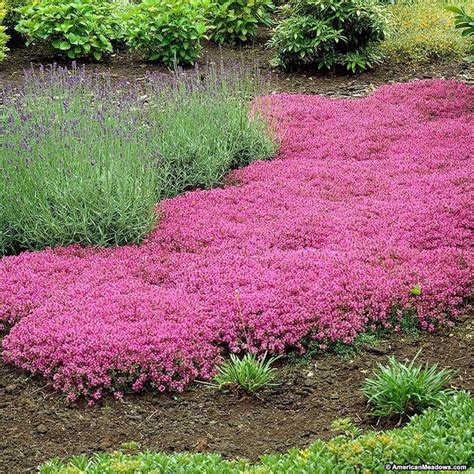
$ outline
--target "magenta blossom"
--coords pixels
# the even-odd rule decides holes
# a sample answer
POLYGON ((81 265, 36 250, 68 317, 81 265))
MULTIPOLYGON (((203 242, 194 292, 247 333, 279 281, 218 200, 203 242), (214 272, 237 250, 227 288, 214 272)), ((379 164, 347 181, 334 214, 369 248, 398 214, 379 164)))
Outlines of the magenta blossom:
POLYGON ((4 361, 48 378, 56 389, 66 392, 71 400, 83 395, 93 402, 110 391, 120 399, 124 390, 138 391, 149 385, 158 390, 181 390, 194 379, 210 379, 223 350, 279 353, 291 349, 303 350, 302 340, 313 337, 324 348, 333 341, 351 343, 358 333, 381 326, 396 328, 407 310, 416 315, 422 329, 432 330, 455 319, 472 293, 473 255, 473 89, 454 81, 422 81, 383 87, 368 98, 357 100, 331 100, 316 96, 280 95, 268 98, 283 139, 281 154, 271 162, 259 162, 229 175, 229 185, 223 189, 191 192, 160 204, 164 218, 142 245, 104 249, 68 247, 5 258, 0 261, 0 322, 12 328, 3 341, 4 361))

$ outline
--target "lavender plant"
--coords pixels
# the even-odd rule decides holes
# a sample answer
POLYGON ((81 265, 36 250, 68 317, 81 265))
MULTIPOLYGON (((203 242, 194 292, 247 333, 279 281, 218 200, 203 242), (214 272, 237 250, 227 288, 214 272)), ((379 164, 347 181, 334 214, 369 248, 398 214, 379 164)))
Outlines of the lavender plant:
POLYGON ((23 89, 17 95, 6 89, 1 92, 0 137, 0 254, 11 254, 28 249, 34 250, 52 246, 77 243, 88 245, 117 245, 140 242, 156 223, 155 203, 159 200, 196 187, 208 188, 217 185, 231 167, 241 166, 255 159, 269 158, 275 151, 275 145, 267 125, 258 114, 249 114, 249 97, 257 92, 250 71, 237 70, 220 75, 215 67, 186 75, 180 70, 169 76, 150 76, 143 86, 113 84, 110 79, 87 75, 84 70, 68 70, 54 67, 28 72, 23 89))

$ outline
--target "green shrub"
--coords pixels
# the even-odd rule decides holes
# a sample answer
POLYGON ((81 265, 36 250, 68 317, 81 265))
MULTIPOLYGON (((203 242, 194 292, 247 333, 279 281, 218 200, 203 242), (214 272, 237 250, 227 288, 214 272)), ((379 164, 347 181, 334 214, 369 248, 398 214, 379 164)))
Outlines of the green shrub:
POLYGON ((273 66, 284 68, 307 65, 315 66, 319 69, 331 69, 341 66, 353 72, 361 71, 373 65, 379 58, 373 46, 384 37, 385 25, 384 8, 375 0, 291 0, 281 8, 282 18, 274 30, 272 38, 269 43, 275 50, 275 55, 272 61, 273 66))
POLYGON ((4 60, 6 56, 8 49, 6 45, 10 37, 6 34, 6 27, 2 25, 7 13, 7 7, 4 1, 0 0, 0 62, 4 60))
POLYGON ((217 368, 218 372, 214 377, 211 385, 219 389, 228 388, 232 388, 240 390, 250 394, 254 394, 264 388, 276 385, 273 381, 275 369, 270 366, 279 358, 275 357, 267 359, 265 354, 261 359, 252 354, 246 354, 242 359, 231 353, 230 359, 217 368))
POLYGON ((27 5, 32 2, 29 0, 6 0, 7 12, 5 17, 4 24, 8 30, 14 31, 15 28, 20 19, 20 14, 18 9, 27 5))
POLYGON ((268 25, 270 22, 270 17, 269 13, 273 6, 272 0, 214 0, 208 11, 207 16, 212 26, 211 31, 211 40, 220 43, 225 43, 234 44, 247 41, 255 35, 259 25, 264 24, 268 25))
POLYGON ((138 454, 126 454, 122 452, 104 453, 97 454, 92 457, 77 456, 66 462, 56 459, 41 466, 39 470, 40 474, 56 474, 70 472, 80 472, 86 474, 114 474, 119 472, 168 473, 245 474, 302 474, 365 473, 384 474, 386 464, 416 464, 465 465, 472 466, 474 449, 472 422, 474 415, 474 401, 467 392, 459 392, 453 396, 444 398, 438 409, 429 409, 421 415, 414 416, 406 426, 383 433, 371 432, 362 435, 357 433, 352 426, 348 426, 343 434, 326 442, 318 440, 306 449, 293 449, 285 454, 264 455, 259 463, 252 464, 244 460, 224 460, 217 454, 202 454, 180 453, 170 455, 162 453, 146 452, 138 454))
POLYGON ((194 63, 199 56, 202 48, 200 42, 205 36, 207 28, 202 11, 205 7, 205 0, 145 0, 130 10, 126 16, 125 39, 131 48, 140 51, 151 61, 160 61, 169 66, 180 64, 194 63))
MULTIPOLYGON (((474 42, 472 37, 474 36, 474 15, 469 15, 463 7, 453 6, 448 6, 447 9, 455 14, 455 27, 462 30, 462 36, 471 38, 471 43, 469 47, 469 52, 474 52, 474 42)), ((468 56, 466 59, 470 61, 474 61, 474 56, 468 56)))
POLYGON ((455 30, 454 19, 452 14, 446 10, 446 2, 442 0, 402 0, 388 7, 389 15, 389 32, 380 49, 390 62, 401 64, 421 64, 440 59, 462 57, 468 49, 468 41, 455 30))
POLYGON ((116 4, 107 0, 42 0, 20 9, 21 17, 16 29, 27 37, 27 45, 35 41, 43 41, 57 51, 71 59, 82 58, 93 58, 100 61, 104 55, 113 51, 112 42, 117 38, 119 29, 116 4))
POLYGON ((421 412, 428 407, 437 405, 443 398, 445 394, 445 388, 453 376, 453 371, 445 369, 439 370, 436 364, 430 367, 414 366, 420 351, 408 365, 397 361, 394 357, 390 357, 388 367, 380 364, 374 377, 366 380, 362 389, 368 400, 370 405, 374 407, 373 415, 388 417, 395 415, 403 416, 421 412))
POLYGON ((50 246, 78 243, 86 245, 118 245, 140 241, 156 222, 155 202, 197 187, 210 188, 220 183, 230 168, 245 165, 254 160, 270 158, 276 151, 273 135, 259 113, 250 114, 249 98, 258 92, 261 85, 252 72, 237 69, 224 71, 214 67, 185 76, 181 70, 170 76, 149 77, 145 84, 118 88, 111 81, 88 75, 80 69, 70 72, 59 69, 38 71, 29 77, 19 97, 0 91, 0 101, 3 105, 0 117, 0 227, 0 255, 16 253, 26 249, 37 250, 50 246))

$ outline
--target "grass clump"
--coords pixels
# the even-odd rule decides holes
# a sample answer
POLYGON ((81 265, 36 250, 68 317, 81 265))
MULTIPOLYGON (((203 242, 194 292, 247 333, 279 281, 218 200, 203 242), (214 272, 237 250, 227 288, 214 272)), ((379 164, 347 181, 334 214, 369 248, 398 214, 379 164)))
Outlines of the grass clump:
POLYGON ((393 356, 389 358, 389 362, 387 366, 380 364, 373 377, 366 380, 363 386, 363 391, 369 403, 374 409, 372 413, 377 416, 390 417, 395 415, 402 416, 418 413, 429 407, 438 405, 446 393, 446 387, 454 375, 453 371, 446 369, 439 370, 437 365, 427 366, 415 365, 417 358, 421 351, 419 351, 409 364, 399 363, 393 356))
MULTIPOLYGON (((390 11, 389 22, 389 33, 386 39, 381 44, 380 49, 390 62, 396 63, 421 64, 437 59, 462 58, 468 48, 468 41, 459 34, 455 27, 454 16, 446 8, 447 2, 443 0, 401 0, 387 7, 390 11)), ((459 0, 455 3, 468 5, 468 0, 459 0)))
POLYGON ((218 373, 214 376, 212 386, 218 389, 233 388, 253 395, 264 388, 276 385, 274 382, 275 374, 275 369, 271 367, 274 362, 280 358, 278 357, 267 358, 265 353, 264 357, 258 358, 253 354, 246 354, 242 359, 234 354, 230 354, 230 359, 217 368, 218 373))
POLYGON ((39 250, 51 246, 75 244, 108 246, 140 242, 156 223, 155 202, 191 189, 214 187, 220 183, 229 169, 245 165, 254 160, 269 158, 277 151, 272 132, 260 113, 251 110, 250 99, 261 90, 262 83, 257 72, 237 68, 225 70, 215 66, 185 74, 180 69, 171 75, 149 76, 143 85, 113 84, 110 79, 87 75, 83 70, 52 67, 28 73, 25 85, 18 95, 9 90, 1 90, 0 134, 0 255, 14 254, 24 250, 39 250))
POLYGON ((137 454, 127 454, 120 452, 97 454, 91 457, 77 456, 68 461, 56 459, 42 465, 38 471, 42 474, 55 474, 67 472, 82 472, 86 474, 110 474, 120 472, 161 473, 184 473, 233 474, 243 473, 252 474, 285 474, 290 473, 307 474, 314 473, 323 474, 363 472, 381 473, 386 472, 384 464, 418 464, 429 463, 434 464, 471 465, 473 461, 474 443, 472 435, 472 420, 474 416, 474 401, 467 392, 460 392, 443 398, 438 408, 429 409, 422 414, 414 416, 405 427, 380 433, 372 432, 362 434, 350 424, 346 422, 342 434, 327 441, 318 440, 306 449, 293 449, 286 453, 262 456, 260 463, 252 464, 245 460, 224 460, 217 454, 201 454, 179 453, 169 455, 161 453, 145 452, 137 454))

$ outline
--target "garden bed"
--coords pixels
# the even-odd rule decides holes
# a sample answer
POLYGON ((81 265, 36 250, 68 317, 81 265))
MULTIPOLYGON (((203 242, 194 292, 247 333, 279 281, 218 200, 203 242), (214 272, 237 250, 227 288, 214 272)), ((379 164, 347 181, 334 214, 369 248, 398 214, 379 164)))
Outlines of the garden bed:
MULTIPOLYGON (((220 46, 210 43, 204 44, 204 54, 197 64, 204 65, 210 62, 229 64, 240 64, 253 66, 256 62, 263 71, 271 72, 272 88, 274 92, 318 94, 333 97, 360 97, 368 94, 381 85, 393 82, 405 82, 416 79, 455 79, 470 83, 474 82, 474 66, 457 58, 413 66, 391 64, 387 62, 373 69, 355 76, 348 73, 323 73, 314 71, 280 72, 271 69, 269 62, 272 52, 265 45, 269 35, 262 31, 259 37, 249 45, 236 47, 226 45, 220 46)), ((127 51, 119 51, 103 63, 84 62, 88 71, 96 71, 100 74, 111 73, 113 78, 134 81, 142 81, 146 71, 157 72, 167 72, 166 68, 162 65, 144 62, 139 56, 127 51)), ((23 71, 33 65, 48 64, 58 60, 42 49, 31 46, 27 48, 17 46, 12 48, 7 61, 0 63, 0 82, 11 82, 17 84, 22 81, 23 71)), ((71 64, 63 60, 62 64, 66 65, 71 64)))
POLYGON ((383 87, 366 99, 334 101, 312 96, 272 95, 270 105, 284 142, 277 160, 257 162, 232 174, 225 189, 191 192, 161 203, 162 220, 141 245, 104 249, 68 247, 4 258, 1 262, 0 313, 6 327, 13 326, 3 343, 4 360, 36 374, 43 374, 56 389, 66 393, 70 401, 83 396, 93 403, 109 392, 118 398, 151 385, 158 390, 182 390, 195 379, 208 380, 225 352, 280 353, 314 347, 323 350, 335 344, 350 344, 361 334, 384 328, 399 330, 408 321, 431 332, 445 325, 453 325, 471 291, 472 266, 468 172, 470 161, 471 89, 459 82, 427 81, 383 87))
MULTIPOLYGON (((313 362, 297 366, 285 365, 278 371, 278 378, 284 383, 277 388, 263 392, 262 399, 236 398, 235 393, 218 393, 197 384, 192 385, 182 394, 161 395, 145 387, 145 393, 125 396, 124 402, 105 397, 96 407, 86 408, 83 400, 67 406, 63 397, 50 391, 42 380, 25 376, 10 367, 2 366, 1 392, 2 398, 2 430, 6 435, 2 447, 2 465, 22 471, 54 456, 69 456, 76 453, 115 449, 127 441, 137 441, 145 448, 168 451, 217 451, 227 457, 244 456, 252 460, 265 453, 285 450, 292 446, 304 447, 317 437, 326 439, 332 435, 329 426, 331 421, 342 416, 351 416, 365 429, 390 427, 394 425, 380 424, 368 416, 364 399, 359 391, 361 384, 378 362, 385 361, 387 355, 394 355, 400 359, 413 357, 419 348, 424 349, 419 359, 458 370, 455 387, 473 390, 472 367, 472 321, 458 315, 459 326, 453 329, 439 328, 436 334, 421 333, 418 339, 397 336, 387 339, 379 347, 369 348, 358 356, 341 360, 332 355, 318 354, 313 362)), ((406 95, 416 117, 423 117, 420 126, 437 133, 435 123, 449 127, 459 140, 463 140, 463 127, 457 129, 455 123, 466 110, 465 95, 468 89, 458 83, 427 82, 385 89, 369 99, 373 107, 390 107, 390 100, 394 99, 396 105, 399 95, 406 95), (437 106, 429 105, 431 100, 436 100, 437 106)), ((290 122, 296 135, 286 134, 282 150, 288 161, 262 162, 235 173, 227 188, 215 191, 190 193, 167 202, 168 209, 174 209, 173 220, 166 219, 158 228, 161 233, 176 219, 185 218, 187 206, 181 207, 181 203, 192 202, 194 216, 204 211, 211 198, 215 200, 211 219, 218 219, 219 202, 228 192, 240 195, 251 182, 260 187, 271 177, 268 173, 261 174, 259 169, 280 170, 273 177, 283 176, 290 162, 298 162, 301 150, 318 150, 318 154, 324 152, 324 144, 311 148, 301 140, 297 122, 290 122)), ((413 257, 409 271, 402 272, 408 279, 403 285, 405 292, 397 295, 419 305, 422 311, 426 302, 429 316, 431 304, 442 305, 449 301, 459 304, 459 295, 465 294, 463 266, 455 270, 456 264, 448 255, 447 260, 432 260, 428 267, 413 257), (431 279, 436 274, 448 279, 431 279), (439 270, 434 270, 434 264, 440 265, 439 270), (414 285, 421 280, 421 286, 414 285)), ((80 263, 93 279, 95 265, 99 263, 104 270, 108 257, 133 250, 124 248, 98 252, 94 250, 65 250, 53 255, 49 251, 8 258, 1 264, 14 263, 3 277, 4 291, 9 292, 8 282, 19 270, 17 286, 25 277, 29 282, 22 291, 32 283, 28 272, 40 271, 56 261, 61 265, 64 258, 80 263), (34 268, 28 262, 32 257, 34 261, 34 268), (21 275, 23 265, 26 273, 21 275)), ((38 329, 52 330, 51 334, 37 332, 34 317, 26 316, 25 320, 17 322, 8 336, 10 357, 19 357, 28 366, 28 351, 36 345, 39 356, 44 349, 61 347, 50 342, 50 337, 57 337, 50 314, 46 311, 47 320, 38 329), (22 334, 22 325, 31 328, 22 334), (42 342, 45 336, 49 342, 45 347, 42 342), (26 341, 32 337, 33 345, 26 341)), ((358 182, 357 187, 347 181, 345 188, 356 202, 372 197, 371 192, 363 187, 363 181, 371 178, 368 165, 371 160, 362 160, 369 148, 373 154, 386 153, 369 140, 373 129, 367 126, 362 140, 360 128, 352 139, 333 148, 340 154, 335 158, 341 167, 350 146, 353 154, 361 159, 343 166, 356 167, 364 163, 364 180, 358 182), (354 148, 356 142, 363 148, 354 148)), ((449 236, 444 236, 443 245, 450 239, 459 239, 458 245, 462 246, 469 240, 463 229, 467 207, 462 207, 462 169, 451 163, 454 168, 449 175, 449 182, 461 187, 457 198, 452 192, 445 196, 439 188, 437 198, 452 203, 446 208, 457 212, 438 213, 437 222, 442 218, 451 222, 449 236), (452 232, 453 226, 459 226, 456 235, 452 232)), ((439 228, 431 226, 426 209, 428 202, 422 194, 417 196, 425 206, 405 205, 410 214, 404 214, 403 208, 399 211, 405 220, 415 212, 419 212, 418 225, 423 217, 430 232, 418 233, 412 225, 405 228, 413 245, 418 245, 424 255, 430 255, 432 243, 437 243, 439 228)), ((358 101, 335 102, 304 96, 301 100, 308 100, 326 114, 325 133, 332 134, 331 118, 327 115, 333 106, 359 108, 358 101)), ((386 304, 382 292, 389 289, 390 282, 381 274, 363 290, 373 291, 373 298, 383 297, 378 304, 386 304)), ((169 245, 167 256, 183 257, 182 253, 185 234, 174 234, 173 240, 161 239, 162 245, 169 245)), ((296 234, 277 226, 282 239, 279 245, 289 256, 294 251, 296 234)), ((166 287, 167 273, 155 273, 143 273, 143 284, 166 287)), ((319 168, 329 176, 330 168, 326 168, 323 161, 314 156, 308 165, 314 171, 319 168)), ((444 142, 446 149, 433 147, 425 156, 435 160, 434 150, 442 157, 451 147, 450 142, 444 142)), ((245 209, 241 209, 242 216, 237 215, 232 219, 233 225, 242 230, 245 223, 245 209)), ((418 179, 425 173, 433 173, 426 159, 415 163, 420 167, 418 179)), ((61 309, 65 288, 58 272, 59 298, 55 304, 61 309)), ((35 304, 49 304, 35 289, 32 294, 35 304)), ((199 249, 191 247, 186 254, 188 258, 195 258, 199 249)), ((341 237, 338 233, 313 235, 313 238, 341 237)), ((333 203, 340 202, 335 195, 324 194, 323 198, 333 203)), ((301 105, 294 104, 295 110, 286 107, 287 119, 292 116, 301 105)), ((245 307, 252 302, 239 297, 235 301, 245 307)), ((121 279, 132 269, 128 267, 115 276, 121 279)), ((304 165, 291 179, 308 172, 304 165)), ((456 148, 460 160, 468 150, 456 148)), ((415 130, 404 129, 406 134, 410 133, 414 144, 415 130)), ((38 289, 52 287, 37 281, 38 289)), ((395 114, 401 113, 400 118, 411 116, 404 110, 395 114)), ((153 243, 156 235, 150 238, 143 248, 153 243)), ((361 280, 348 276, 351 282, 359 284, 361 280)), ((22 293, 21 297, 28 303, 28 293, 22 293)), ((75 303, 83 311, 83 303, 79 300, 75 303)), ((414 166, 412 159, 405 162, 406 166, 414 166)), ((279 96, 276 100, 285 100, 290 96, 279 96)), ((19 300, 11 299, 13 309, 19 300)), ((346 137, 350 137, 350 130, 346 127, 346 137)), ((305 241, 301 246, 309 248, 309 243, 305 241)), ((275 199, 279 195, 273 185, 275 199)), ((206 234, 203 229, 199 235, 204 238, 206 234)), ((195 232, 188 225, 186 232, 195 232)), ((289 186, 292 181, 287 179, 285 186, 289 186)), ((349 226, 352 230, 365 228, 349 226)), ((67 346, 68 342, 65 338, 61 343, 67 346)), ((132 251, 142 252, 139 246, 132 251)), ((196 218, 192 225, 200 225, 196 218)), ((276 236, 274 231, 267 239, 276 236)), ((386 114, 382 120, 391 119, 386 114)), ((199 251, 205 253, 206 245, 199 251)), ((433 255, 443 255, 436 250, 433 255)), ((431 187, 437 181, 431 180, 431 187)), ((399 133, 398 129, 389 133, 399 133)), ((423 320, 429 324, 430 318, 423 320)))
MULTIPOLYGON (((468 47, 442 1, 388 5, 387 20, 375 4, 363 16, 358 8, 354 27, 368 20, 370 38, 376 42, 391 32, 374 50, 348 29, 341 37, 349 50, 313 37, 312 49, 297 41, 294 19, 309 21, 299 7, 285 20, 284 8, 272 34, 265 11, 244 46, 216 46, 232 29, 220 28, 218 9, 208 11, 212 26, 201 51, 198 38, 210 26, 188 2, 177 3, 196 29, 196 43, 185 49, 163 48, 148 28, 161 19, 155 0, 136 7, 89 1, 103 20, 95 23, 99 39, 71 34, 38 48, 36 41, 48 42, 40 28, 45 12, 39 3, 22 13, 33 23, 15 17, 0 0, 0 24, 18 27, 33 42, 28 48, 11 41, 7 59, 0 63, 0 202, 0 390, 0 472, 31 472, 50 458, 115 451, 111 456, 80 457, 71 462, 82 470, 121 471, 166 466, 170 469, 209 466, 209 472, 267 472, 334 472, 335 468, 377 471, 387 462, 472 462, 468 424, 474 408, 469 394, 444 389, 474 390, 474 365, 472 189, 473 64, 460 60, 468 47), (430 364, 430 371, 400 365, 395 360, 430 364), (168 64, 199 64, 173 71, 146 59, 168 64), (94 57, 102 62, 63 62, 66 52, 69 58, 94 57), (270 64, 289 67, 300 67, 299 72, 272 71, 270 64), (377 66, 354 77, 341 70, 363 71, 372 64, 377 66), (334 72, 315 72, 318 65, 334 72)), ((40 472, 64 472, 65 466, 54 460, 40 472)), ((5 28, 0 25, 0 61, 4 59, 5 28)), ((54 0, 58 7, 57 24, 69 6, 54 0)), ((334 15, 313 6, 312 16, 334 15)), ((468 17, 458 9, 457 26, 468 17)))
POLYGON ((294 446, 303 448, 317 438, 328 439, 334 434, 330 429, 330 423, 337 418, 349 416, 364 430, 388 428, 396 424, 377 423, 377 418, 369 417, 365 401, 360 391, 361 384, 379 362, 385 363, 389 354, 400 360, 411 359, 421 347, 420 362, 437 363, 442 367, 451 367, 459 372, 452 385, 474 392, 474 347, 474 327, 472 319, 464 318, 454 330, 431 334, 423 333, 418 336, 401 336, 384 338, 379 345, 347 358, 319 355, 314 360, 282 365, 278 370, 277 379, 283 384, 262 394, 262 400, 236 397, 233 393, 216 392, 201 385, 194 385, 180 395, 159 394, 152 392, 138 394, 121 402, 109 398, 93 408, 87 408, 84 403, 65 405, 64 398, 48 389, 40 379, 28 377, 10 367, 2 365, 0 369, 0 430, 2 437, 0 444, 0 472, 32 472, 37 465, 53 457, 68 457, 75 454, 117 450, 127 441, 137 441, 142 448, 169 452, 187 450, 192 452, 217 451, 227 458, 246 457, 255 462, 260 455, 275 452, 283 452, 294 446))

